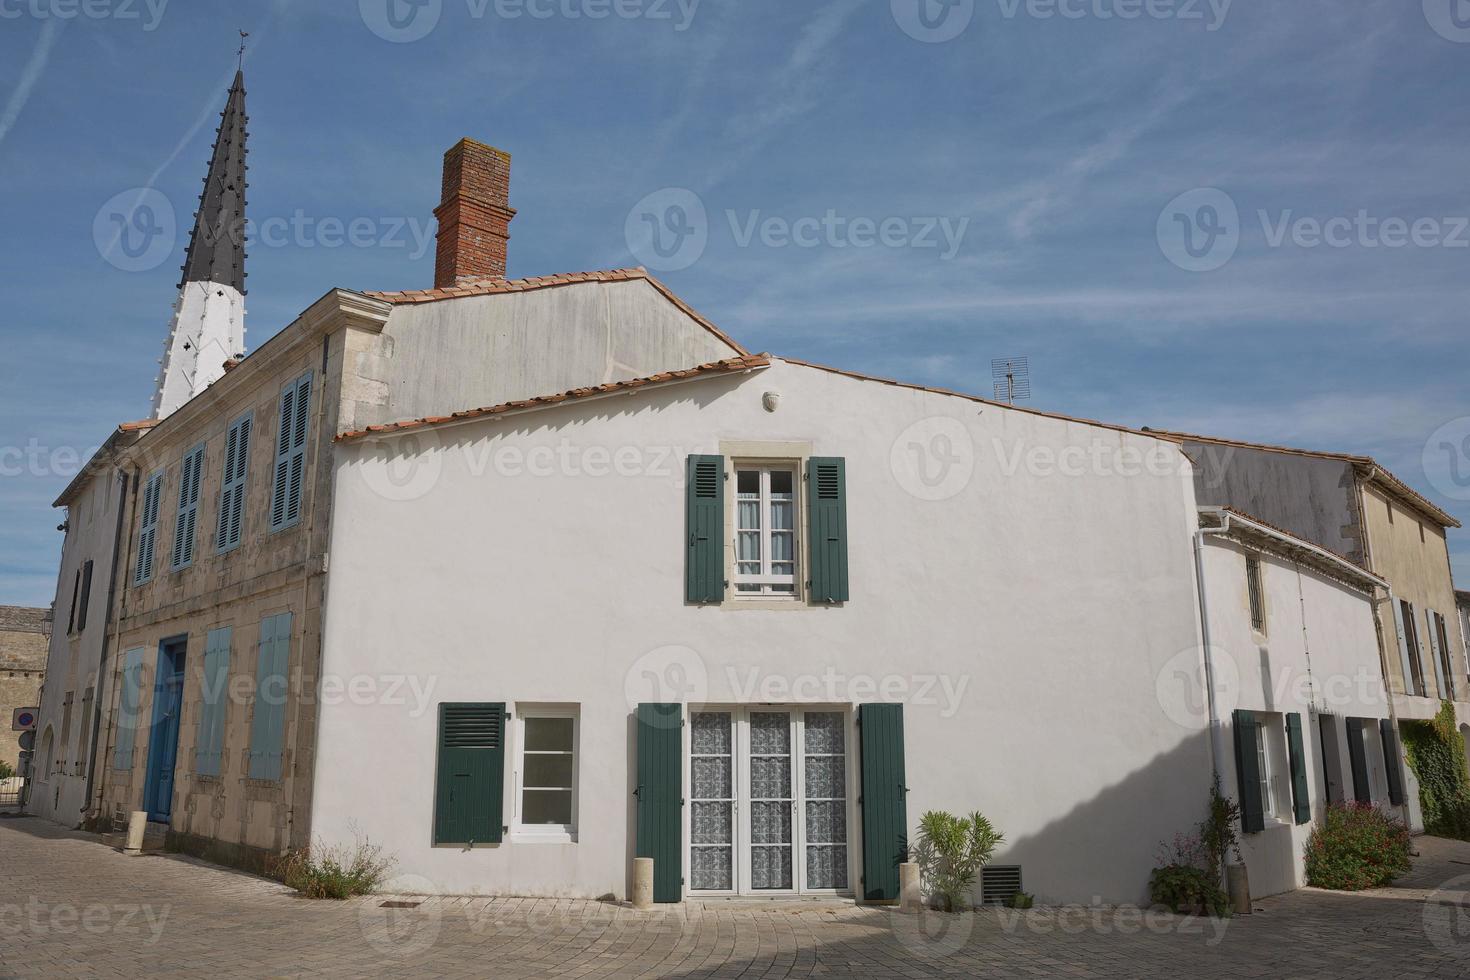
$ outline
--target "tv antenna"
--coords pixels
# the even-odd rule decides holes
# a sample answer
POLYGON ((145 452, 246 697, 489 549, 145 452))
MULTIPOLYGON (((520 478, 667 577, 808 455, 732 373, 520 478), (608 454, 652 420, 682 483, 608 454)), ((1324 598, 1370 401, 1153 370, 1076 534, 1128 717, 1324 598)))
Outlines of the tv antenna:
POLYGON ((1029 357, 1024 355, 992 359, 992 374, 995 399, 1012 405, 1018 400, 1030 399, 1031 393, 1031 385, 1029 375, 1029 357))

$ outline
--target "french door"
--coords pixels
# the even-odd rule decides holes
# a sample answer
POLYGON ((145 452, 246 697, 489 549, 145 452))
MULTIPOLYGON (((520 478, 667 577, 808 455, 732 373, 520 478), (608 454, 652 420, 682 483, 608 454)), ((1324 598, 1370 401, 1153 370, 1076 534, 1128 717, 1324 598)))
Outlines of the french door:
POLYGON ((849 891, 849 713, 829 708, 791 708, 783 707, 710 709, 691 713, 690 762, 690 887, 693 892, 736 894, 802 893, 840 893, 849 891))

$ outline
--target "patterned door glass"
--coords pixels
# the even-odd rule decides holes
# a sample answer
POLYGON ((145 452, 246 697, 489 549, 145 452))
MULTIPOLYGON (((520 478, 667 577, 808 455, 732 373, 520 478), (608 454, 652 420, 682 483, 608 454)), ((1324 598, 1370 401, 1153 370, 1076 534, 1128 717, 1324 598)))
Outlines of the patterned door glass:
POLYGON ((691 717, 691 805, 691 888, 698 890, 733 890, 734 805, 732 715, 727 712, 694 712, 691 717))
POLYGON ((804 717, 803 757, 806 870, 806 887, 814 889, 846 889, 848 885, 844 715, 836 712, 805 712, 804 717))
POLYGON ((751 887, 756 890, 789 889, 793 887, 793 813, 791 715, 787 712, 750 712, 750 739, 751 887))

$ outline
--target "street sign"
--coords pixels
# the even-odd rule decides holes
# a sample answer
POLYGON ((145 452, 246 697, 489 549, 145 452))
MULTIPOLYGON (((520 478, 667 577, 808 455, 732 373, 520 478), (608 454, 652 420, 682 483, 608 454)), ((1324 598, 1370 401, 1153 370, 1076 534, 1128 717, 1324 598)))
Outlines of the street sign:
POLYGON ((12 724, 12 731, 31 731, 36 728, 39 711, 37 707, 26 707, 14 709, 12 724))
POLYGON ((30 730, 22 733, 19 739, 19 746, 23 754, 34 751, 35 735, 35 730, 30 730))

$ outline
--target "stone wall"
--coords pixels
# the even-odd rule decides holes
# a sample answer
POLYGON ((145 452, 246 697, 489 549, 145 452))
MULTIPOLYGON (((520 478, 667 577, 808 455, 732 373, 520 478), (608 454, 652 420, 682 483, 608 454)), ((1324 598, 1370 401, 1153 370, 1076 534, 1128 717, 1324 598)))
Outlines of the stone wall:
POLYGON ((14 708, 39 706, 45 672, 50 624, 49 610, 36 608, 0 606, 0 760, 16 767, 19 756, 19 733, 11 731, 11 719, 14 708))

